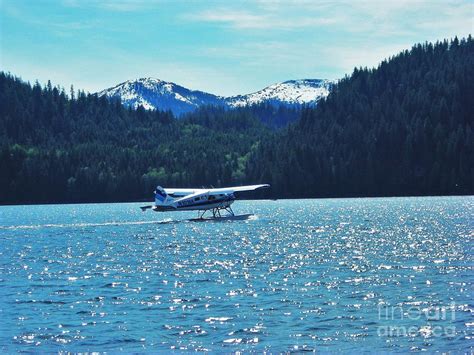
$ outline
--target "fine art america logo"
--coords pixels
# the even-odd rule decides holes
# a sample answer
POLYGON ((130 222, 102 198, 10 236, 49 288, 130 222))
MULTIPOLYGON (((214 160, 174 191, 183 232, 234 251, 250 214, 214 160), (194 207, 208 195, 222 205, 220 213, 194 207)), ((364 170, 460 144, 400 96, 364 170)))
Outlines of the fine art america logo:
POLYGON ((398 306, 392 306, 384 304, 379 304, 378 309, 378 318, 381 323, 390 323, 390 324, 378 326, 377 331, 378 336, 389 337, 402 337, 406 336, 413 337, 420 335, 426 337, 440 337, 445 336, 450 337, 454 337, 456 333, 455 325, 451 325, 455 320, 455 304, 453 301, 449 306, 431 307, 423 308, 419 306, 412 306, 408 307, 398 306), (443 321, 445 321, 449 325, 442 325, 443 321), (420 322, 424 325, 419 326, 420 322))

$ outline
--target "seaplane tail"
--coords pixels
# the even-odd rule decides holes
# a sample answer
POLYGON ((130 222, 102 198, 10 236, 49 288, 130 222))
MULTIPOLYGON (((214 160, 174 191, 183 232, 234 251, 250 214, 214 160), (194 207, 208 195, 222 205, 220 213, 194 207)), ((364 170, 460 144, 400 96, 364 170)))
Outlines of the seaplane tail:
POLYGON ((143 210, 141 211, 145 211, 148 209, 152 209, 155 211, 171 211, 176 209, 176 206, 175 199, 168 194, 165 190, 165 189, 160 186, 157 186, 156 190, 154 191, 155 197, 155 203, 154 205, 150 205, 139 207, 143 210))
POLYGON ((160 187, 162 186, 157 186, 156 190, 155 191, 155 205, 157 206, 170 205, 174 202, 174 198, 168 195, 164 188, 160 187))

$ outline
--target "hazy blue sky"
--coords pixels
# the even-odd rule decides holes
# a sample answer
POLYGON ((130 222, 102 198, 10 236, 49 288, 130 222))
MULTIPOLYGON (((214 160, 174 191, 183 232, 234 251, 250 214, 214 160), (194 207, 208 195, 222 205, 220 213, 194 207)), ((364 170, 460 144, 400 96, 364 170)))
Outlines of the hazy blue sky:
POLYGON ((343 1, 242 1, 92 0, 0 0, 0 70, 9 71, 27 80, 44 82, 48 79, 67 88, 71 85, 93 92, 129 79, 149 76, 175 82, 193 89, 199 89, 223 95, 253 92, 275 82, 300 78, 323 78, 336 79, 350 73, 355 66, 375 66, 384 58, 410 47, 414 43, 468 35, 473 32, 473 1, 347 0, 343 1))

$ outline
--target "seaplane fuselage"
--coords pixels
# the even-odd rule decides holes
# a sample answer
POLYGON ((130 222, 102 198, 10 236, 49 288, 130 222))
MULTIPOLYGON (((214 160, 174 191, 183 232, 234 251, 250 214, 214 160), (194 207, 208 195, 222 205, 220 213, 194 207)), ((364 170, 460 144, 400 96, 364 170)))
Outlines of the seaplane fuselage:
POLYGON ((187 199, 182 201, 178 201, 175 206, 161 205, 156 205, 152 207, 152 210, 159 212, 171 211, 180 210, 211 210, 217 208, 228 208, 235 201, 235 197, 233 194, 227 195, 223 194, 221 195, 204 195, 191 199, 187 199))

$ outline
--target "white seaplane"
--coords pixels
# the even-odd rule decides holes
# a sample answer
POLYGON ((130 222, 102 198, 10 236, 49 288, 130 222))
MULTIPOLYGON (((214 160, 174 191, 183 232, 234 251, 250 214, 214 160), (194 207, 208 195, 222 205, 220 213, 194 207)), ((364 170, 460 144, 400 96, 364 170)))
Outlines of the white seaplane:
POLYGON ((235 216, 233 211, 231 205, 236 199, 234 194, 238 192, 253 191, 262 188, 266 188, 270 186, 269 184, 261 184, 259 185, 253 185, 232 187, 220 188, 199 188, 195 189, 191 188, 187 189, 177 188, 163 188, 159 185, 155 191, 155 204, 141 207, 142 211, 146 211, 147 209, 151 209, 156 212, 177 211, 189 211, 194 210, 198 211, 198 215, 199 219, 203 219, 205 213, 208 211, 212 212, 213 217, 221 217, 221 211, 226 211, 231 218, 235 216))

